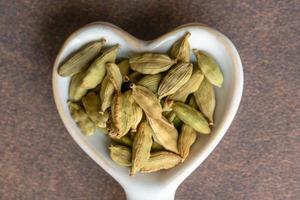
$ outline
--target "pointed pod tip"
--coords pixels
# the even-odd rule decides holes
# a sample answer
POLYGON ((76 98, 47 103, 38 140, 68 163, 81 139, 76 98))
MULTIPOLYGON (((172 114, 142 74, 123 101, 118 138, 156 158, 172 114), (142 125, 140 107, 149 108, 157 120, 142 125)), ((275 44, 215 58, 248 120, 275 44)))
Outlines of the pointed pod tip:
POLYGON ((191 36, 191 33, 190 32, 186 32, 185 37, 187 38, 191 36))
POLYGON ((195 48, 192 49, 192 50, 195 54, 199 52, 199 50, 195 48))
POLYGON ((99 42, 103 45, 104 44, 106 43, 106 39, 105 38, 101 38, 99 42))

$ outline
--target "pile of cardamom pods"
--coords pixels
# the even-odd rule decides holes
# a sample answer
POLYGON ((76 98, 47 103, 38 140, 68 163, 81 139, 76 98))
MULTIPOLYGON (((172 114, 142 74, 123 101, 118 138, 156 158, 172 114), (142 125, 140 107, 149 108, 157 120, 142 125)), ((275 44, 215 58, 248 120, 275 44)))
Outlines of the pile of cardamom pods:
POLYGON ((190 57, 190 45, 188 40, 191 34, 187 33, 174 43, 168 54, 154 53, 149 52, 122 59, 117 58, 117 53, 120 48, 118 44, 104 49, 105 39, 89 43, 73 54, 59 67, 58 72, 61 76, 71 76, 68 105, 72 117, 84 135, 92 135, 96 128, 104 128, 112 143, 109 148, 112 160, 122 166, 130 167, 130 176, 138 172, 145 173, 171 168, 184 161, 188 155, 191 147, 196 140, 198 134, 209 134, 213 125, 213 116, 216 103, 214 90, 213 86, 221 87, 223 80, 223 75, 217 62, 207 54, 197 49, 192 49, 197 62, 191 64, 190 57))

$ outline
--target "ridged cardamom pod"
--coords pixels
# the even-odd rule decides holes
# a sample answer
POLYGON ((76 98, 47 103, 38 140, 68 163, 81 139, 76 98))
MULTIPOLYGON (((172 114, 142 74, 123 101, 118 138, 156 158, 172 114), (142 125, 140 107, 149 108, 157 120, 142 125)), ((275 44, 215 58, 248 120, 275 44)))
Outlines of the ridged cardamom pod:
POLYGON ((127 59, 124 60, 118 63, 119 68, 123 78, 128 75, 130 67, 129 62, 129 60, 127 59))
POLYGON ((104 113, 111 105, 114 92, 114 87, 112 83, 109 78, 109 76, 105 76, 105 77, 101 84, 100 94, 101 104, 101 113, 104 113))
POLYGON ((58 69, 58 74, 62 76, 73 76, 73 75, 85 70, 85 69, 89 67, 89 63, 98 55, 101 49, 105 42, 105 41, 106 40, 102 39, 99 41, 95 41, 88 44, 83 47, 79 50, 77 51, 68 58, 63 63, 58 69))
POLYGON ((212 84, 218 86, 216 87, 221 87, 221 86, 223 82, 223 75, 222 73, 219 65, 213 58, 206 54, 196 49, 193 49, 195 55, 197 59, 197 63, 199 67, 204 75, 212 84))
POLYGON ((133 113, 132 111, 133 123, 131 127, 131 131, 134 132, 136 132, 137 128, 141 121, 143 117, 143 112, 141 108, 138 104, 134 103, 132 105, 133 113))
POLYGON ((81 87, 87 89, 91 89, 95 87, 100 83, 101 83, 106 73, 106 71, 105 64, 108 62, 115 62, 117 54, 118 51, 120 47, 119 45, 116 45, 103 52, 103 54, 94 61, 93 62, 89 67, 86 72, 81 84, 81 87))
POLYGON ((145 87, 149 89, 154 93, 156 93, 158 89, 159 84, 162 78, 162 74, 158 73, 160 74, 151 75, 147 75, 141 79, 139 80, 137 84, 145 87))
POLYGON ((84 77, 84 72, 82 72, 75 74, 71 79, 69 89, 69 99, 73 101, 78 101, 87 93, 87 89, 80 87, 81 82, 83 77, 84 77))
POLYGON ((173 59, 177 59, 178 61, 189 62, 190 58, 190 45, 188 41, 188 39, 191 35, 188 31, 184 36, 184 37, 179 39, 179 40, 174 43, 171 49, 170 54, 173 59))
POLYGON ((195 70, 188 81, 173 94, 168 97, 170 99, 175 100, 173 101, 178 101, 185 102, 187 99, 188 95, 196 91, 199 87, 204 77, 200 70, 195 70))
POLYGON ((119 65, 117 65, 113 63, 106 63, 105 67, 106 65, 107 74, 109 77, 109 78, 115 89, 116 90, 121 91, 121 87, 123 79, 122 75, 118 66, 119 65))
POLYGON ((189 126, 185 124, 183 124, 181 129, 181 133, 179 135, 178 141, 178 145, 179 153, 183 159, 184 161, 189 154, 190 148, 194 143, 195 142, 197 137, 197 133, 194 129, 189 126))
POLYGON ((215 98, 215 94, 213 86, 206 78, 201 84, 199 88, 194 94, 195 99, 198 106, 202 112, 208 119, 211 125, 213 124, 213 118, 216 102, 215 98))
POLYGON ((161 118, 162 114, 162 108, 160 103, 158 99, 154 93, 152 91, 145 87, 133 84, 131 85, 132 91, 132 96, 136 103, 143 109, 146 114, 152 118, 158 119, 161 118))
POLYGON ((79 104, 72 102, 69 101, 68 104, 69 109, 72 117, 79 127, 83 134, 89 136, 89 135, 93 135, 95 130, 95 125, 91 119, 88 116, 84 110, 79 104))
POLYGON ((154 141, 155 141, 161 145, 166 149, 173 152, 178 153, 177 142, 178 137, 178 133, 175 127, 170 123, 163 117, 159 119, 154 119, 148 116, 147 115, 147 119, 150 125, 153 130, 153 135, 154 141))
POLYGON ((120 138, 111 138, 113 142, 117 143, 121 145, 126 145, 124 146, 131 147, 132 145, 132 140, 128 135, 128 134, 120 138))
POLYGON ((141 123, 136 134, 135 134, 132 146, 132 166, 131 170, 130 175, 135 175, 149 158, 152 144, 152 138, 153 132, 147 121, 141 123))
POLYGON ((182 162, 182 158, 178 155, 174 153, 166 151, 158 151, 160 152, 156 152, 152 153, 149 159, 143 166, 140 170, 140 172, 145 173, 155 172, 156 171, 163 170, 175 167, 177 165, 182 162))
POLYGON ((158 93, 159 99, 161 99, 166 96, 170 95, 174 93, 187 82, 190 78, 192 74, 193 68, 192 64, 188 63, 179 63, 170 70, 167 73, 163 78, 160 84, 158 89, 158 93))
POLYGON ((125 76, 125 80, 128 80, 132 82, 133 83, 137 83, 142 77, 144 75, 138 72, 133 72, 131 73, 127 76, 125 76))
POLYGON ((193 128, 198 132, 205 134, 209 134, 211 130, 210 129, 209 125, 205 118, 200 111, 197 110, 188 105, 185 104, 181 102, 173 102, 171 101, 167 103, 171 104, 169 105, 173 110, 181 121, 193 128))
POLYGON ((114 162, 121 166, 130 167, 131 165, 131 149, 127 147, 119 145, 111 145, 109 148, 110 152, 110 156, 114 162))
POLYGON ((120 138, 127 134, 131 127, 133 123, 132 110, 132 103, 126 96, 126 94, 121 94, 120 92, 116 92, 114 95, 112 102, 111 108, 111 112, 112 120, 113 124, 108 128, 110 128, 109 135, 113 138, 120 138))
POLYGON ((166 55, 162 54, 149 53, 145 53, 145 54, 140 55, 130 58, 129 61, 130 65, 132 70, 139 72, 143 74, 157 74, 164 71, 167 71, 176 61, 171 59, 171 58, 166 55))
POLYGON ((99 113, 101 105, 100 99, 98 95, 94 92, 90 91, 87 95, 82 98, 82 102, 86 112, 91 120, 99 127, 101 128, 105 128, 106 127, 106 123, 109 117, 107 112, 106 112, 102 114, 99 113))

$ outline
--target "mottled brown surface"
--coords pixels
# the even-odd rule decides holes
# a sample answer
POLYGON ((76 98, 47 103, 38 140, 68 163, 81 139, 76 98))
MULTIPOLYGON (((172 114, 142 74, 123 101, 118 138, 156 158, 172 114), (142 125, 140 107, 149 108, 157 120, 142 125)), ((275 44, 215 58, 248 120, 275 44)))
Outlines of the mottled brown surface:
POLYGON ((283 1, 267 0, 250 0, 236 1, 232 0, 192 1, 127 1, 116 0, 112 1, 26 0, 18 1, 0 0, 0 149, 0 199, 7 200, 15 199, 88 200, 92 199, 113 200, 125 199, 125 195, 120 185, 109 176, 86 155, 71 138, 61 121, 54 105, 51 88, 51 78, 52 64, 60 46, 68 35, 81 26, 94 21, 106 21, 116 24, 141 39, 153 39, 179 25, 189 22, 200 22, 205 23, 225 33, 236 44, 244 65, 245 83, 242 101, 237 115, 225 137, 213 153, 179 188, 176 194, 178 200, 200 199, 215 200, 241 200, 282 199, 295 200, 300 198, 300 58, 299 54, 300 44, 300 0, 283 1))

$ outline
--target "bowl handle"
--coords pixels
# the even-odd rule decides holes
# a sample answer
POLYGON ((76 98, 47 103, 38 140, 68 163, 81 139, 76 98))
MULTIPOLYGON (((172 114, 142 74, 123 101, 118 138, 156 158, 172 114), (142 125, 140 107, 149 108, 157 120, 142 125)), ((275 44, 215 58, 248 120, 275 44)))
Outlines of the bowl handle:
POLYGON ((170 200, 174 200, 175 198, 175 194, 177 187, 169 187, 165 188, 153 187, 126 187, 125 190, 127 200, 170 200))

